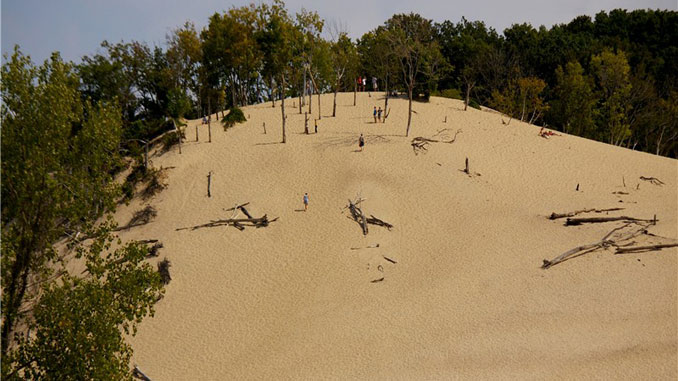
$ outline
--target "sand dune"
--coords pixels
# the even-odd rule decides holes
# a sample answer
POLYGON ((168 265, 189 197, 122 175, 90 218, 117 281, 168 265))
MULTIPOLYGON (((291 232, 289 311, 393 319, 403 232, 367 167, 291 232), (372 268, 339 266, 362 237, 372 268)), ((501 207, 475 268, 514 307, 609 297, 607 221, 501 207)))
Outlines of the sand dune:
MULTIPOLYGON (((677 249, 638 254, 614 255, 612 249, 596 251, 542 271, 541 262, 579 245, 599 240, 619 222, 568 227, 546 218, 550 213, 587 208, 625 207, 624 215, 660 219, 649 231, 667 237, 678 237, 678 161, 565 135, 545 139, 537 135, 540 128, 515 121, 505 127, 497 113, 472 109, 463 112, 463 102, 435 97, 427 104, 415 103, 411 138, 404 138, 407 100, 390 99, 393 110, 386 124, 372 124, 372 106, 383 106, 382 95, 361 93, 354 108, 352 93, 339 95, 336 119, 331 117, 332 95, 323 96, 319 134, 303 135, 303 117, 288 99, 288 144, 277 144, 280 140, 280 108, 267 103, 243 108, 248 121, 227 131, 213 124, 212 143, 207 143, 207 126, 200 126, 200 141, 195 143, 195 120, 189 123, 181 155, 175 150, 151 157, 155 167, 168 167, 168 188, 149 202, 135 200, 115 214, 121 225, 148 202, 159 211, 154 222, 120 233, 123 239, 160 239, 165 245, 160 254, 172 260, 172 279, 154 317, 143 322, 136 337, 130 339, 135 351, 134 362, 154 380, 221 379, 522 379, 526 378, 671 379, 677 378, 677 249), (222 209, 248 201, 251 214, 280 218, 266 228, 238 230, 232 227, 175 230, 231 216, 222 209), (372 225, 367 237, 342 208, 358 195, 364 198, 363 210, 395 225, 392 231, 372 225), (432 144, 426 154, 415 155, 409 143, 413 136, 431 136, 441 129, 461 130, 454 144, 432 144), (642 176, 655 176, 666 184, 660 187, 638 179, 642 176), (367 142, 364 152, 356 152, 358 135, 363 132, 367 142), (466 156, 477 177, 461 173, 466 156), (304 191, 310 196, 309 212, 300 212, 304 191), (207 197, 207 172, 212 171, 212 198, 207 197), (350 249, 379 244, 379 248, 350 249)), ((316 98, 312 108, 317 118, 316 98)))

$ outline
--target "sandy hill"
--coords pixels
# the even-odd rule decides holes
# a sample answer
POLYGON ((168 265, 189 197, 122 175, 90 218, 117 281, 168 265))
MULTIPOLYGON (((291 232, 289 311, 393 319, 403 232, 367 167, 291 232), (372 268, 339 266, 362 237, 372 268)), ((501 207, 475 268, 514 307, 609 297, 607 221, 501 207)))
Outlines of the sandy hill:
POLYGON ((318 134, 305 135, 296 100, 288 100, 288 143, 281 145, 280 108, 267 103, 243 108, 248 121, 227 131, 213 124, 212 143, 207 143, 207 126, 199 126, 199 142, 195 142, 195 127, 200 121, 190 121, 182 149, 151 157, 154 166, 168 168, 168 188, 148 202, 137 199, 117 212, 116 218, 121 225, 148 203, 159 211, 156 220, 120 234, 123 239, 160 239, 164 245, 159 256, 170 258, 172 279, 154 317, 146 319, 131 342, 135 350, 134 362, 153 380, 226 379, 522 379, 526 378, 673 379, 677 378, 677 249, 615 256, 613 248, 591 252, 544 270, 541 263, 579 245, 598 241, 621 221, 566 227, 561 220, 547 220, 549 214, 582 209, 624 207, 623 211, 606 214, 660 219, 650 232, 665 237, 678 238, 678 161, 565 135, 546 139, 538 136, 539 128, 513 120, 507 127, 495 111, 463 110, 463 102, 434 97, 429 104, 415 103, 411 136, 405 139, 407 100, 391 98, 392 112, 386 124, 373 124, 372 106, 383 106, 381 95, 360 93, 355 107, 352 93, 339 95, 337 117, 331 118, 332 95, 324 95, 318 134), (232 216, 226 209, 245 202, 255 218, 265 214, 278 220, 263 228, 212 227, 193 230, 175 230, 232 216), (371 225, 366 237, 344 207, 358 196, 363 197, 362 210, 394 225, 393 231, 371 225), (431 137, 444 128, 460 132, 453 144, 432 143, 425 154, 415 155, 409 141, 415 136, 431 137), (366 136, 365 152, 356 152, 359 133, 366 136), (207 198, 207 174, 212 171, 212 198, 207 198), (660 178, 664 186, 640 180, 640 176, 660 178), (310 209, 303 213, 303 192, 309 193, 310 209), (473 177, 461 172, 468 156, 473 177))

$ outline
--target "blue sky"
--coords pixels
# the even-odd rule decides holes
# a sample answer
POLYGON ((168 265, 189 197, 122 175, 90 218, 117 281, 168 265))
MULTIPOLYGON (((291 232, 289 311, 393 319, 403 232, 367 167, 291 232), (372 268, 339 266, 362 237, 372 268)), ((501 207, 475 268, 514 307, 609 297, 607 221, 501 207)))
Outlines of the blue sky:
MULTIPOLYGON (((95 53, 104 39, 113 42, 135 40, 144 41, 151 45, 164 45, 165 35, 188 20, 193 21, 199 29, 205 26, 209 15, 236 6, 244 5, 252 1, 196 0, 189 1, 168 0, 1 0, 1 32, 2 54, 11 53, 14 45, 19 44, 23 53, 31 56, 35 62, 41 62, 57 49, 65 59, 79 62, 82 56, 95 53)), ((436 21, 450 20, 456 22, 463 16, 470 20, 480 20, 500 31, 514 23, 528 22, 535 26, 544 25, 550 28, 553 24, 567 22, 578 15, 594 15, 601 10, 622 9, 665 9, 678 10, 678 0, 647 0, 643 1, 623 0, 455 0, 368 0, 347 0, 317 1, 289 0, 285 3, 292 14, 303 8, 317 11, 328 22, 334 21, 347 27, 351 36, 355 38, 381 24, 393 14, 413 11, 436 21)))

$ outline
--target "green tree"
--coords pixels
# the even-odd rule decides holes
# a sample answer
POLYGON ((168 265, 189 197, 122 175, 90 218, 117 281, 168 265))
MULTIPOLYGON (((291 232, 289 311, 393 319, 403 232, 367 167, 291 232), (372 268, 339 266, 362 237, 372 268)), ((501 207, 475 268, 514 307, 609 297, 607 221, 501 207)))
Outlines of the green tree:
POLYGON ((548 110, 548 106, 544 102, 543 98, 541 94, 546 86, 546 83, 541 79, 534 77, 524 77, 517 80, 520 114, 520 120, 531 124, 540 118, 544 111, 548 110))
POLYGON ((360 66, 351 78, 354 88, 354 107, 356 104, 356 79, 360 72, 370 74, 379 78, 382 82, 382 86, 384 93, 384 122, 388 114, 389 85, 396 80, 396 75, 400 69, 394 53, 391 47, 388 37, 388 32, 385 26, 379 26, 374 30, 364 34, 357 42, 357 49, 360 60, 360 66))
POLYGON ((554 99, 551 111, 554 120, 556 120, 562 131, 580 136, 591 137, 595 137, 594 110, 597 100, 594 96, 589 79, 585 75, 582 67, 578 62, 574 61, 567 64, 564 70, 560 65, 556 70, 556 78, 557 84, 554 90, 554 99))
POLYGON ((16 348, 9 352, 10 368, 2 371, 6 379, 112 380, 131 379, 129 363, 133 351, 123 335, 135 334, 137 325, 147 315, 153 315, 153 305, 163 296, 163 286, 160 276, 148 263, 143 263, 149 250, 144 246, 133 242, 107 254, 112 238, 105 229, 98 233, 98 238, 86 250, 81 246, 77 256, 85 256, 89 277, 76 277, 66 274, 56 282, 49 282, 42 289, 42 293, 32 312, 32 318, 28 324, 30 335, 19 335, 16 348))
POLYGON ((629 78, 630 69, 626 56, 622 50, 615 54, 608 50, 592 57, 591 65, 597 77, 601 93, 601 121, 606 128, 609 141, 610 144, 621 145, 631 136, 631 131, 628 119, 628 115, 631 109, 631 101, 630 97, 631 89, 630 76, 629 78))
MULTIPOLYGON (((167 59, 174 88, 179 88, 186 98, 190 99, 191 94, 196 97, 199 97, 200 91, 199 92, 198 72, 202 58, 202 52, 201 41, 193 23, 187 22, 180 28, 174 29, 166 36, 167 48, 167 59)), ((176 98, 176 94, 172 94, 171 99, 176 98)), ((201 102, 198 101, 199 108, 201 102)))
POLYGON ((338 36, 335 41, 332 42, 330 50, 331 54, 331 63, 334 76, 332 86, 334 90, 333 107, 332 117, 336 117, 336 100, 338 91, 343 90, 354 83, 353 78, 357 69, 358 57, 356 47, 346 33, 342 32, 338 36))
POLYGON ((293 66, 293 52, 294 34, 295 28, 286 10, 282 1, 276 0, 271 5, 263 4, 258 8, 258 25, 256 31, 255 37, 263 54, 263 64, 262 73, 264 78, 270 78, 270 86, 274 87, 274 78, 279 78, 279 85, 281 97, 282 129, 282 143, 286 143, 286 133, 285 129, 286 121, 284 102, 287 85, 286 79, 288 77, 293 66))
POLYGON ((434 62, 439 62, 438 58, 440 54, 438 45, 434 38, 434 30, 431 21, 423 18, 417 14, 411 13, 395 15, 386 21, 387 38, 402 72, 402 78, 408 92, 408 118, 406 134, 408 137, 411 124, 413 92, 419 76, 426 73, 429 78, 433 73, 434 62))
POLYGON ((27 299, 36 296, 37 290, 28 284, 40 284, 51 272, 49 263, 58 263, 60 259, 52 245, 58 239, 69 233, 87 230, 91 222, 113 208, 118 189, 112 182, 112 173, 119 164, 118 148, 121 130, 120 110, 113 105, 102 102, 94 105, 82 101, 78 88, 78 79, 71 64, 64 63, 57 54, 37 68, 17 50, 2 68, 2 201, 2 347, 3 361, 12 341, 15 329, 25 318, 22 307, 27 299))

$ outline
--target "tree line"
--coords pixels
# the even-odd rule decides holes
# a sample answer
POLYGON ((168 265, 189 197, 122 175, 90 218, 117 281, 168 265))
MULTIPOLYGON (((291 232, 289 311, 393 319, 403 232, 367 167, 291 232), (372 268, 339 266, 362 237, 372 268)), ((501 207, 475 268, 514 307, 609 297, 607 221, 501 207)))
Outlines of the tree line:
MULTIPOLYGON (((150 48, 141 42, 102 44, 104 52, 85 57, 77 69, 84 95, 95 100, 118 100, 123 113, 125 138, 151 137, 162 132, 167 117, 199 117, 217 110, 265 101, 284 102, 285 97, 299 97, 299 112, 304 105, 311 114, 314 106, 306 98, 315 94, 356 90, 356 77, 367 77, 370 89, 372 76, 377 78, 380 90, 385 91, 385 110, 390 92, 398 91, 411 100, 426 99, 430 94, 463 99, 466 107, 484 105, 502 111, 507 125, 513 118, 595 140, 675 158, 678 154, 678 97, 676 88, 678 68, 678 13, 674 11, 648 10, 599 12, 595 17, 581 16, 566 24, 535 28, 528 24, 516 24, 499 33, 479 20, 435 23, 416 14, 397 14, 353 42, 346 32, 334 24, 329 26, 315 12, 304 10, 291 16, 281 0, 268 4, 242 6, 212 15, 206 27, 199 32, 190 21, 168 34, 165 48, 150 48)), ((317 119, 321 118, 320 102, 316 104, 317 119)), ((405 132, 409 134, 411 114, 405 132)), ((336 116, 336 100, 331 115, 336 116)))
POLYGON ((649 10, 600 12, 593 18, 584 15, 549 29, 517 23, 500 34, 480 21, 434 22, 415 14, 397 14, 354 41, 337 25, 327 25, 315 12, 304 10, 291 16, 282 1, 237 7, 211 15, 207 26, 199 32, 190 21, 168 33, 165 46, 151 46, 139 41, 111 43, 104 41, 99 52, 84 57, 79 65, 63 61, 58 53, 38 66, 17 48, 2 66, 2 376, 9 379, 128 379, 131 351, 121 332, 131 332, 164 293, 160 276, 144 261, 148 251, 144 244, 114 242, 110 215, 121 196, 121 187, 112 180, 126 165, 124 156, 141 162, 141 144, 166 132, 178 118, 197 118, 223 110, 265 101, 280 102, 282 142, 286 141, 285 98, 298 97, 299 110, 323 118, 319 94, 334 93, 333 117, 337 115, 336 94, 342 92, 359 91, 357 78, 376 78, 384 101, 384 118, 388 117, 389 97, 402 96, 409 100, 409 117, 402 131, 408 136, 412 125, 412 101, 426 101, 431 94, 464 100, 465 108, 486 105, 502 112, 505 125, 515 118, 599 141, 676 158, 678 154, 678 93, 675 86, 678 69, 678 12, 649 10), (82 276, 67 273, 66 266, 75 257, 86 269, 82 276))

